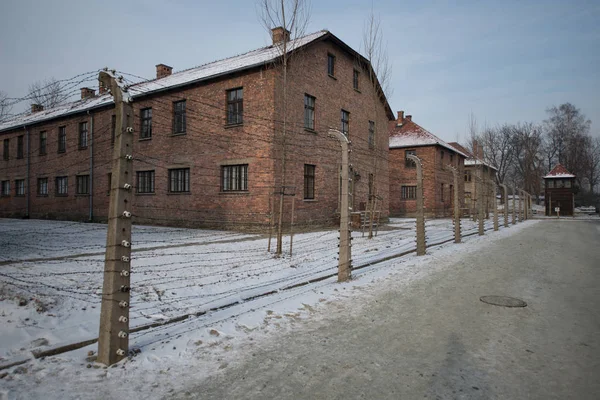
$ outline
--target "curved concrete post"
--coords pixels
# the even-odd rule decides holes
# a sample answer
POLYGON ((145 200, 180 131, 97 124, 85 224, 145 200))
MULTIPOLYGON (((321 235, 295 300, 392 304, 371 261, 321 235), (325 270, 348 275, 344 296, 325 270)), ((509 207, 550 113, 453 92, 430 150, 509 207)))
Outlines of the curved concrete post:
POLYGON ((452 194, 454 197, 454 233, 455 243, 460 243, 461 241, 460 211, 459 198, 459 173, 458 169, 448 164, 445 168, 451 171, 453 175, 454 185, 454 193, 452 194))
POLYGON ((508 218, 508 193, 507 186, 503 184, 500 184, 503 190, 503 200, 504 208, 503 213, 504 223, 504 227, 509 227, 508 218))
POLYGON ((426 249, 425 235, 424 214, 423 189, 422 164, 420 159, 415 155, 408 154, 406 157, 415 162, 417 175, 417 197, 416 201, 417 211, 416 223, 417 245, 417 255, 420 256, 425 255, 426 249))

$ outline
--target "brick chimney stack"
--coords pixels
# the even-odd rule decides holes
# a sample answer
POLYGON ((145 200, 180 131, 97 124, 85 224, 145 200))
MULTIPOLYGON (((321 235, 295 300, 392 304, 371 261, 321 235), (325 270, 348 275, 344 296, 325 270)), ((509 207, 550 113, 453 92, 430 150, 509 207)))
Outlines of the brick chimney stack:
POLYGON ((95 90, 90 88, 84 87, 82 88, 80 88, 81 94, 81 100, 91 98, 95 96, 95 90))
POLYGON ((404 111, 398 111, 397 114, 397 124, 400 125, 403 123, 404 119, 404 111))
POLYGON ((272 29, 272 41, 274 45, 282 42, 285 40, 286 42, 290 40, 290 32, 282 27, 277 27, 272 29))
POLYGON ((39 104, 31 104, 31 112, 33 113, 43 111, 44 108, 43 105, 39 104))
POLYGON ((156 65, 156 78, 159 79, 169 76, 172 74, 172 67, 164 64, 160 64, 156 65))
POLYGON ((412 121, 412 115, 406 115, 405 119, 410 122, 412 121))

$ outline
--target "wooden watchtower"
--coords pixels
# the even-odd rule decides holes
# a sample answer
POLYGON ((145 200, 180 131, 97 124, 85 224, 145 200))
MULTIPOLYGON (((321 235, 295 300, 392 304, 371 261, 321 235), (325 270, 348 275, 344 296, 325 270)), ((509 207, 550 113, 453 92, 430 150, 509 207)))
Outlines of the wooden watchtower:
POLYGON ((557 208, 560 216, 573 216, 574 210, 575 175, 571 174, 564 166, 558 164, 544 177, 545 185, 545 215, 550 216, 557 215, 557 208))

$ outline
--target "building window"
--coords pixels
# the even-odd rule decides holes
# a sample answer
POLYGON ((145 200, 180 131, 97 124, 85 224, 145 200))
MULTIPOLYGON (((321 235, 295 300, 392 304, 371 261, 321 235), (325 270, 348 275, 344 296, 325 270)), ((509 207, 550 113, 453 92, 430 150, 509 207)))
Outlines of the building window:
POLYGON ((375 122, 373 121, 369 121, 369 129, 368 144, 370 149, 374 149, 375 147, 375 122))
POLYGON ((85 195, 89 194, 89 175, 80 175, 76 177, 76 194, 81 195, 85 195))
POLYGON ((41 131, 39 135, 39 155, 46 155, 47 149, 46 151, 47 139, 47 134, 45 131, 41 131))
POLYGON ((353 87, 355 90, 359 90, 359 71, 355 69, 353 71, 353 87))
POLYGON ((38 196, 47 196, 48 194, 48 178, 38 178, 37 183, 37 192, 38 196))
POLYGON ((230 125, 239 124, 243 123, 243 88, 238 88, 236 89, 228 90, 226 94, 227 94, 227 124, 230 125))
POLYGON ((554 188, 554 180, 550 180, 552 179, 548 180, 547 181, 547 188, 554 188))
POLYGON ((440 186, 440 200, 443 204, 444 200, 444 186, 443 182, 440 186))
POLYGON ((470 170, 465 170, 465 182, 471 182, 472 180, 472 175, 470 170))
POLYGON ((55 192, 57 196, 66 196, 68 193, 68 177, 64 176, 60 177, 56 177, 56 185, 55 192))
POLYGON ((173 130, 173 134, 182 134, 186 132, 186 100, 174 102, 174 111, 173 130))
POLYGON ((304 199, 314 199, 315 197, 314 193, 315 179, 315 165, 304 164, 304 199))
POLYGON ((114 145, 116 137, 116 115, 112 115, 111 120, 111 145, 114 145))
POLYGON ((569 180, 565 180, 564 183, 564 187, 567 188, 571 188, 571 181, 569 180))
POLYGON ((145 108, 140 111, 141 115, 141 126, 140 137, 143 139, 148 139, 152 137, 152 108, 145 108))
POLYGON ((348 136, 349 132, 349 112, 346 111, 342 109, 341 112, 341 129, 342 133, 346 136, 348 136))
POLYGON ((234 165, 222 166, 221 173, 222 177, 221 181, 222 181, 222 192, 231 191, 248 191, 248 164, 243 164, 241 165, 234 165))
POLYGON ((60 126, 58 132, 58 153, 64 153, 66 150, 66 127, 64 126, 60 126))
POLYGON ((15 195, 18 196, 24 196, 25 194, 25 180, 23 179, 17 179, 19 180, 15 180, 15 188, 16 192, 15 195))
POLYGON ((408 168, 416 168, 416 166, 415 161, 412 160, 408 158, 408 155, 412 155, 416 156, 416 150, 406 150, 405 153, 405 167, 408 168))
POLYGON ((17 159, 22 159, 24 156, 24 136, 22 135, 17 137, 17 159))
POLYGON ((86 122, 83 122, 79 123, 79 133, 78 137, 79 139, 78 143, 80 149, 84 149, 87 148, 88 144, 88 123, 86 122))
POLYGON ((328 74, 329 75, 333 77, 335 76, 335 61, 336 57, 333 55, 329 53, 328 54, 328 64, 327 68, 328 74))
POLYGON ((4 139, 3 144, 3 159, 5 160, 9 160, 9 139, 4 139))
POLYGON ((315 97, 305 94, 304 101, 304 126, 306 129, 313 130, 315 129, 315 97))
POLYGON ((182 168, 180 169, 169 169, 169 192, 174 193, 190 192, 190 168, 182 168))
POLYGON ((416 186, 402 186, 401 189, 401 198, 405 200, 408 199, 416 199, 416 186))
POLYGON ((1 196, 8 197, 6 196, 10 196, 10 181, 8 180, 4 180, 6 181, 2 181, 1 186, 1 196))
POLYGON ((154 190, 155 171, 137 171, 137 187, 136 189, 137 193, 154 193, 155 189, 154 190))
POLYGON ((442 150, 440 151, 441 157, 441 158, 442 163, 444 159, 444 150, 442 150))

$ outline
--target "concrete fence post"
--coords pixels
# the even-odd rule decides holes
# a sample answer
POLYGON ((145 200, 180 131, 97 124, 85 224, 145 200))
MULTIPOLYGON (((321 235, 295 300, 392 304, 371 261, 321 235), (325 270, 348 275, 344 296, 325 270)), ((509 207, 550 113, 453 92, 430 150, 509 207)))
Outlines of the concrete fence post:
POLYGON ((483 179, 481 176, 474 176, 476 180, 476 186, 480 186, 477 191, 478 214, 477 212, 478 224, 478 232, 479 236, 484 235, 484 215, 483 192, 484 188, 483 179))
POLYGON ((509 227, 508 218, 508 193, 507 186, 503 184, 500 184, 503 190, 503 205, 504 203, 503 209, 504 227, 509 227))
POLYGON ((514 185, 512 188, 512 224, 515 225, 516 223, 516 200, 515 198, 516 188, 514 185))
POLYGON ((421 160, 415 155, 408 154, 406 157, 415 162, 417 175, 417 194, 416 204, 417 208, 416 227, 417 255, 420 256, 425 255, 426 251, 425 231, 424 216, 423 182, 422 167, 421 160))
POLYGON ((453 209, 454 215, 453 217, 454 221, 454 233, 455 243, 460 243, 461 241, 460 211, 459 196, 459 171, 454 167, 450 165, 447 165, 446 168, 451 171, 453 175, 454 189, 454 193, 452 194, 454 197, 454 205, 453 209))
POLYGON ((494 226, 494 231, 498 231, 499 229, 498 212, 498 208, 496 196, 497 188, 497 187, 495 183, 496 182, 490 181, 490 187, 492 195, 493 218, 494 218, 493 222, 494 226))

